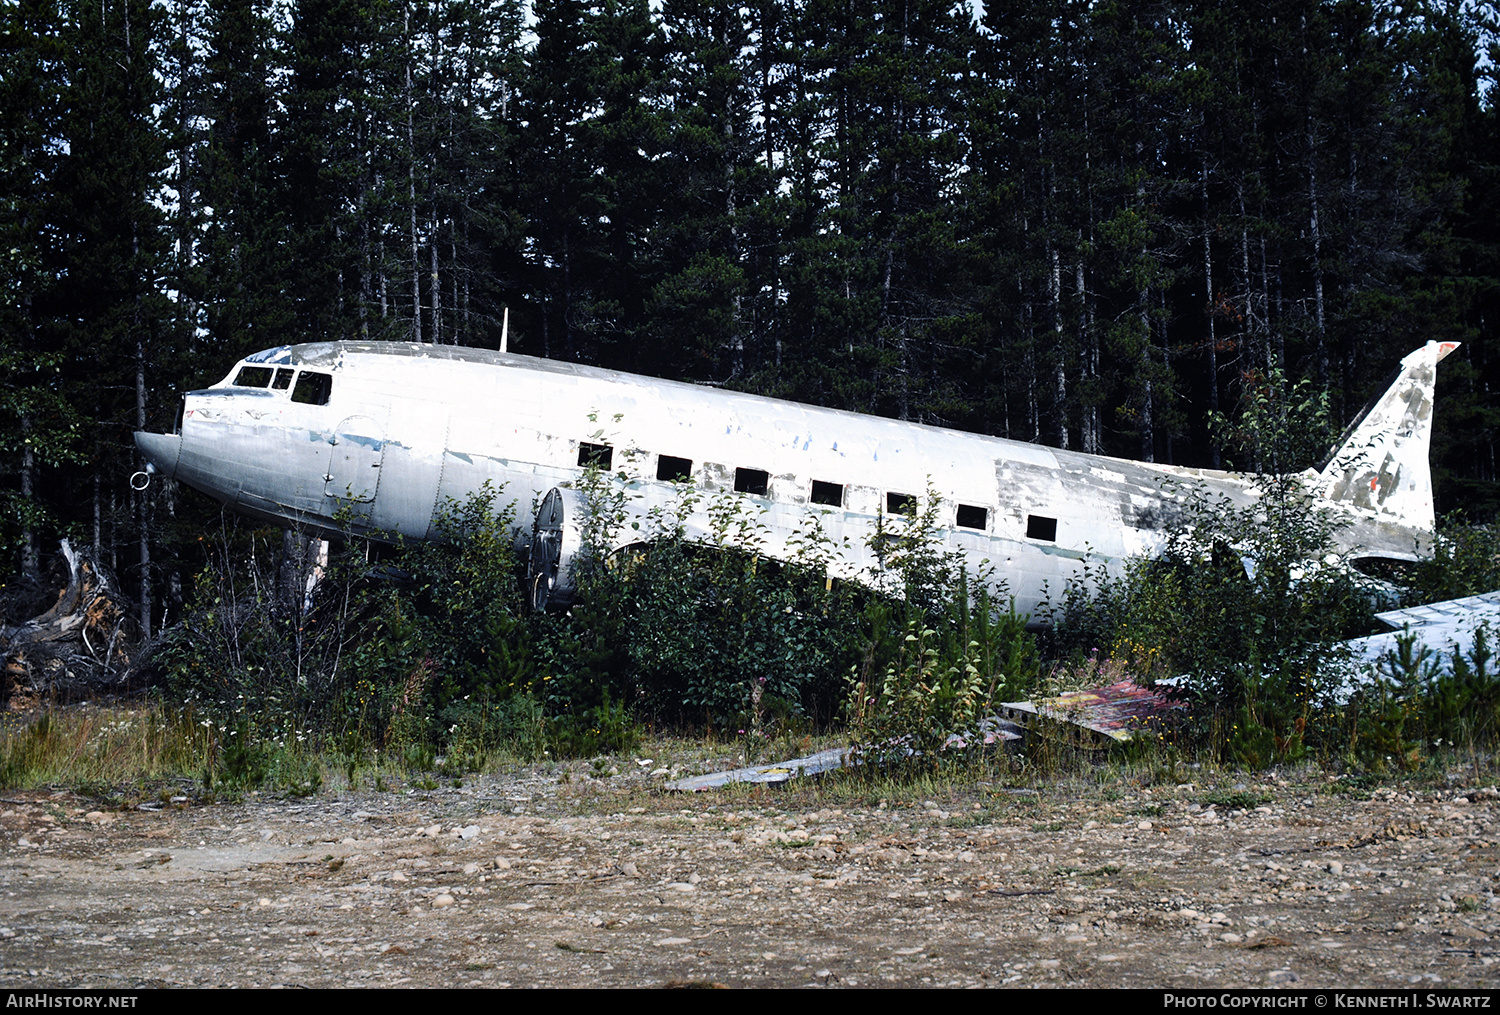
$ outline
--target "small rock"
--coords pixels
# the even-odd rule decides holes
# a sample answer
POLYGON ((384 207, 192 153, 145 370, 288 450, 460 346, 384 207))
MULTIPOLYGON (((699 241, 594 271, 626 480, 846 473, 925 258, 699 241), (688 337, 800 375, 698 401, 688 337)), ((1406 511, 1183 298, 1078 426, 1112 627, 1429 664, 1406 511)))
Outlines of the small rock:
POLYGON ((1145 831, 1149 831, 1153 829, 1153 823, 1149 820, 1141 820, 1136 826, 1138 830, 1145 831))
POLYGON ((437 896, 432 900, 431 905, 435 908, 446 908, 454 905, 455 901, 454 896, 444 893, 437 896))
POLYGON ((467 840, 477 837, 480 832, 480 826, 471 824, 458 830, 458 834, 461 839, 467 840))
POLYGON ((633 862, 626 861, 620 865, 620 871, 624 876, 631 877, 639 877, 639 871, 637 865, 633 862))

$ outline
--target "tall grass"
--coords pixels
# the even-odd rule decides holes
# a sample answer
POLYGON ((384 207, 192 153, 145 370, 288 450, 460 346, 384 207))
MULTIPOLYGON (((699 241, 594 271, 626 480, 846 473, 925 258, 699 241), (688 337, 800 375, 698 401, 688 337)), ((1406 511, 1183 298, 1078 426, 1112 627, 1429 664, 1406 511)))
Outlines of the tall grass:
POLYGON ((117 786, 125 782, 149 782, 198 777, 214 754, 216 731, 187 709, 158 706, 131 707, 94 707, 47 711, 10 724, 0 736, 0 786, 25 789, 46 785, 80 785, 117 786))

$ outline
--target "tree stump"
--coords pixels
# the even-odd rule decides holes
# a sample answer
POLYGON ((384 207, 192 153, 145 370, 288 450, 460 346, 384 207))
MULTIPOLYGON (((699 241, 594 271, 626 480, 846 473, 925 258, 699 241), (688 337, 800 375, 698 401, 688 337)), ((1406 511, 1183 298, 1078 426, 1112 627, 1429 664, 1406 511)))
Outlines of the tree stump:
POLYGON ((127 690, 127 676, 138 639, 127 599, 121 594, 115 576, 87 549, 75 550, 66 539, 61 542, 61 554, 67 566, 67 581, 52 608, 17 626, 0 625, 0 700, 11 710, 26 710, 44 703, 65 703, 127 690))

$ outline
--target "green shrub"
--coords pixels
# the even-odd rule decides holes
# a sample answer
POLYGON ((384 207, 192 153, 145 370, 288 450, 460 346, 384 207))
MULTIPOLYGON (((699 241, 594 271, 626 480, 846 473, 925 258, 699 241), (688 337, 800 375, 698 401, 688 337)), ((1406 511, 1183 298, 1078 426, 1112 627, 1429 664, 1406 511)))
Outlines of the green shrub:
POLYGON ((633 750, 640 738, 640 728, 623 704, 612 703, 606 693, 600 704, 579 714, 562 714, 550 722, 549 739, 558 758, 588 758, 603 754, 626 754, 633 750))
POLYGON ((894 660, 877 680, 852 678, 848 707, 850 731, 858 758, 867 765, 900 770, 931 770, 953 762, 961 752, 946 749, 950 735, 973 735, 989 701, 985 692, 990 681, 976 666, 978 643, 968 646, 969 651, 954 663, 944 666, 933 629, 920 629, 914 624, 909 626, 894 660))
POLYGON ((1500 588, 1500 523, 1477 525, 1467 523, 1460 513, 1441 520, 1430 556, 1389 575, 1390 579, 1404 586, 1403 600, 1407 605, 1427 603, 1491 592, 1500 588))

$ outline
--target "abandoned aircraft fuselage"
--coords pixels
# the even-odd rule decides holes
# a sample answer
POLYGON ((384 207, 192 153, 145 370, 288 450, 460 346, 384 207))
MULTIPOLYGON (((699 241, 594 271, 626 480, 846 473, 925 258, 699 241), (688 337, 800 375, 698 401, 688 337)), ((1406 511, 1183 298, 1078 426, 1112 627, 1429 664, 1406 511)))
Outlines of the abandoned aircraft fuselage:
MULTIPOLYGON (((1244 506, 1258 495, 1250 476, 1126 461, 554 361, 484 350, 411 344, 319 343, 277 348, 246 358, 218 385, 186 395, 178 434, 137 433, 137 446, 156 470, 257 519, 336 534, 346 529, 423 539, 437 536, 445 507, 492 484, 499 506, 514 504, 518 543, 530 541, 536 602, 569 598, 568 558, 578 550, 582 473, 594 464, 626 487, 633 519, 648 519, 653 508, 678 511, 687 539, 712 538, 710 508, 717 498, 742 498, 760 522, 760 550, 773 558, 793 559, 815 520, 831 548, 830 573, 867 579, 879 570, 871 538, 909 512, 932 510, 938 538, 1007 589, 1020 611, 1030 612, 1090 563, 1115 572, 1129 557, 1159 552, 1183 501, 1182 482, 1197 483, 1244 506)), ((1411 559, 1434 527, 1427 455, 1436 361, 1453 347, 1431 343, 1406 358, 1396 381, 1362 418, 1322 472, 1307 474, 1313 487, 1341 514, 1341 548, 1356 555, 1411 559)), ((622 546, 649 537, 649 525, 628 526, 614 538, 622 546)))

